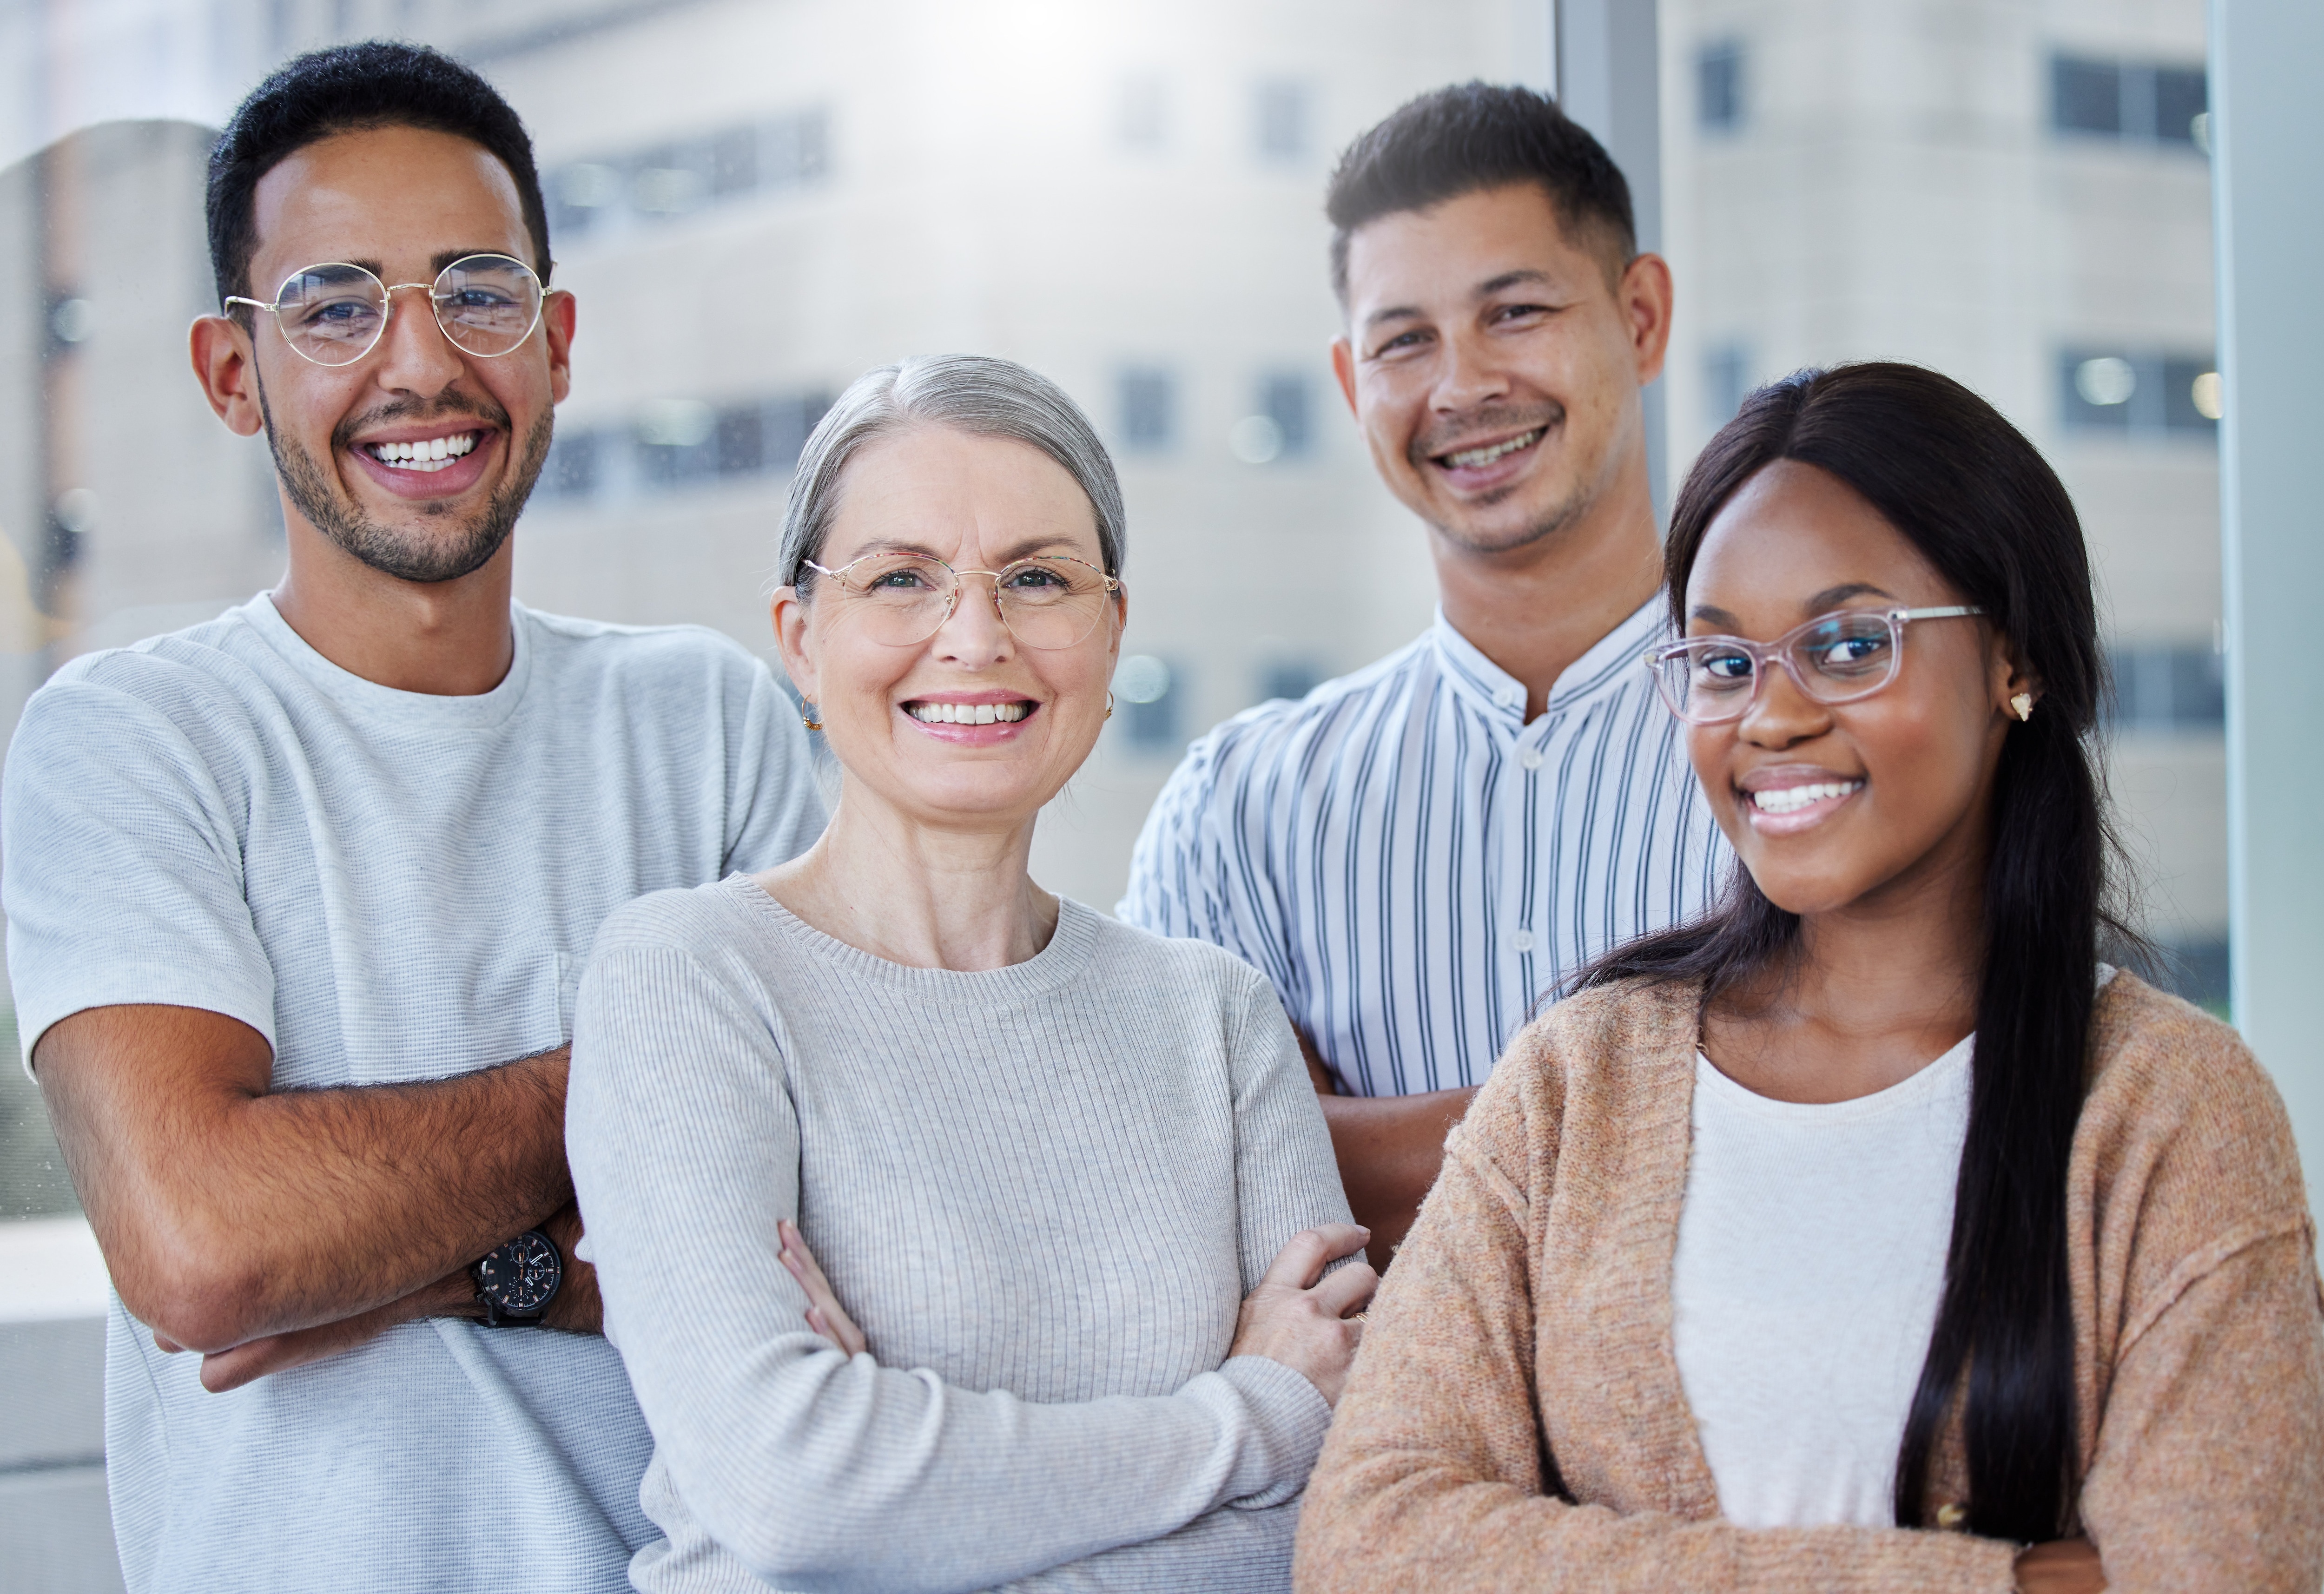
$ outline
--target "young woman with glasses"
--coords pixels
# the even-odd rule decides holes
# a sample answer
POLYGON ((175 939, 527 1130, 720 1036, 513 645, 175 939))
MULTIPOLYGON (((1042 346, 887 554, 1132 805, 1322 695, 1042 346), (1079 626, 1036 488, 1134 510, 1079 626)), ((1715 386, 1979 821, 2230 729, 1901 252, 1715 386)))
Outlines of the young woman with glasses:
POLYGON ((1036 816, 1088 757, 1104 723, 1125 610, 1122 496, 1095 432, 1054 384, 1007 361, 956 357, 908 362, 859 380, 816 429, 795 472, 773 614, 785 663, 837 766, 839 796, 828 832, 791 864, 632 904, 601 933, 578 1001, 568 1111, 569 1155, 607 1318, 657 1442, 641 1500, 665 1538, 641 1550, 631 1574, 641 1589, 1285 1589, 1296 1510, 1375 1282, 1359 1252, 1325 1128, 1289 1023, 1263 977, 1210 944, 1154 938, 1041 889, 1027 871, 1036 816))
POLYGON ((2103 676, 2088 556, 2069 497, 2034 448, 1987 404, 1949 379, 1905 364, 1865 364, 1798 375, 1756 394, 1703 452, 1675 506, 1666 571, 1677 632, 1651 665, 1741 869, 1711 917, 1610 954, 1519 1037, 1456 1132, 1440 1179, 1389 1276, 1305 1506, 1295 1571, 1300 1589, 2314 1589, 2324 1572, 2324 1341, 2308 1204, 2283 1107, 2232 1028, 2100 962, 2108 845, 2094 742, 2103 676))

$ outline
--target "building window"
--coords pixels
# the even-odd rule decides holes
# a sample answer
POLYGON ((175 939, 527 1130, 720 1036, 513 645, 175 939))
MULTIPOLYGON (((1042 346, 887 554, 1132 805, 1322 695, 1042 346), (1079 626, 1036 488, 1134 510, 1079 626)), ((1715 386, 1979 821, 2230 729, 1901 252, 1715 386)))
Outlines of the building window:
POLYGON ((1259 698, 1261 702, 1281 699, 1296 701, 1304 698, 1327 677, 1324 669, 1313 659, 1286 658, 1275 659, 1263 664, 1259 672, 1259 698))
POLYGON ((2070 430, 2128 437, 2165 435, 2216 438, 2221 400, 2219 377, 2211 359, 2151 352, 2070 349, 2061 354, 2059 364, 2062 424, 2070 430))
POLYGON ((723 409, 716 413, 712 436, 715 472, 721 476, 754 475, 764 467, 764 426, 761 405, 744 404, 723 409))
POLYGON ((2205 144, 2206 81, 2203 69, 2058 54, 2052 59, 2052 125, 2060 134, 2135 143, 2197 148, 2205 144))
POLYGON ((626 154, 570 163, 549 172, 544 187, 551 207, 552 235, 560 243, 615 231, 630 224, 663 222, 744 198, 818 181, 828 173, 827 121, 820 109, 739 126, 626 154))
POLYGON ((717 416, 709 404, 688 399, 665 399, 650 403, 639 419, 634 430, 640 480, 650 488, 665 490, 715 476, 717 471, 717 416))
POLYGON ((554 432, 551 449, 536 486, 536 492, 552 498, 589 497, 598 490, 600 472, 600 438, 595 432, 560 428, 554 432))
POLYGON ((1748 346, 1731 341, 1713 345, 1703 355, 1705 421, 1713 428, 1722 427, 1737 414, 1744 399, 1752 392, 1752 362, 1748 346))
POLYGON ((1169 372, 1150 368, 1134 368, 1122 372, 1119 379, 1120 436, 1125 447, 1138 451, 1157 451, 1167 448, 1174 439, 1174 382, 1169 372))
POLYGON ((1143 73, 1126 76, 1120 84, 1115 108, 1115 134, 1120 146, 1128 151, 1150 152, 1161 150, 1168 142, 1167 84, 1159 74, 1143 73))
POLYGON ((1311 384, 1305 375, 1297 373, 1277 373, 1267 376, 1260 384, 1260 412, 1275 423, 1280 440, 1280 454, 1294 456, 1306 454, 1313 445, 1311 384))
POLYGON ((831 406, 834 398, 827 392, 817 391, 766 401, 760 406, 762 468, 788 473, 795 465, 807 438, 831 406))
POLYGON ((1115 670, 1111 688, 1121 710, 1123 732, 1132 746, 1141 751, 1176 754, 1183 744, 1180 709, 1185 695, 1182 673, 1162 659, 1149 655, 1134 655, 1123 658, 1115 670))
POLYGON ((626 500, 634 493, 665 493, 724 480, 789 473, 806 439, 830 405, 829 394, 817 391, 716 405, 674 398, 650 403, 628 427, 558 429, 535 492, 549 501, 626 500))
POLYGON ((1305 85, 1286 79, 1260 82, 1256 90, 1256 128, 1258 151, 1262 159, 1272 161, 1296 161, 1307 154, 1308 93, 1305 85))
POLYGON ((1706 132, 1732 133, 1741 128, 1745 115, 1743 46, 1738 41, 1724 41, 1705 45, 1697 52, 1696 66, 1699 126, 1706 132))
POLYGON ((2113 730, 2163 733, 2219 732, 2225 723, 2224 659, 2211 646, 2133 645, 2112 648, 2108 655, 2111 691, 2106 714, 2113 730))
POLYGON ((1310 383, 1303 373, 1277 373, 1262 377, 1257 387, 1255 410, 1236 422, 1229 432, 1229 447, 1238 459, 1250 465, 1265 465, 1283 457, 1305 455, 1312 446, 1310 383))

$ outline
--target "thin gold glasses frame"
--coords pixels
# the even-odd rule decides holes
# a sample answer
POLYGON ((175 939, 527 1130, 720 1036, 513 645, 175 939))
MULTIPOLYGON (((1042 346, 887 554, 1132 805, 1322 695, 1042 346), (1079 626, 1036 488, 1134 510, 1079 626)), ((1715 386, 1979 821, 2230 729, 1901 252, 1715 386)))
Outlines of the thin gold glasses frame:
POLYGON ((1687 723, 1701 725, 1729 723, 1748 714, 1767 677, 1767 663, 1774 660, 1792 679, 1794 686, 1809 700, 1829 706, 1858 701, 1880 692, 1895 681, 1902 668, 1902 642, 1906 624, 1917 621, 1981 616, 1987 612, 1978 605, 1948 605, 1878 611, 1834 611, 1813 617, 1766 644, 1727 635, 1680 639, 1651 649, 1642 660, 1654 678, 1657 692, 1672 714, 1687 723), (1869 615, 1886 621, 1895 646, 1888 671, 1875 684, 1840 696, 1825 696, 1809 686, 1791 656, 1794 642, 1820 626, 1857 615, 1869 615), (1674 699, 1663 666, 1671 659, 1683 657, 1707 643, 1722 643, 1753 659, 1751 689, 1732 711, 1706 718, 1687 714, 1674 699))
POLYGON ((350 262, 321 262, 301 267, 285 277, 273 303, 233 294, 223 300, 226 307, 242 306, 272 315, 287 346, 302 358, 325 369, 343 369, 364 361, 383 340, 393 316, 396 292, 408 289, 420 290, 429 296, 432 320, 452 346, 476 358, 502 358, 522 347, 540 323, 548 295, 545 283, 534 301, 532 315, 525 328, 505 349, 494 354, 482 354, 459 342, 444 325, 438 308, 438 287, 451 272, 477 261, 506 262, 530 276, 537 275, 521 259, 491 252, 479 252, 448 263, 430 282, 386 283, 371 270, 350 262), (383 307, 379 327, 369 343, 344 362, 324 362, 308 352, 281 327, 281 299, 290 281, 323 270, 345 270, 358 272, 381 286, 383 307))
MULTIPOLYGON (((926 635, 913 641, 887 644, 894 646, 918 646, 944 629, 956 612, 964 576, 986 576, 993 578, 996 612, 1013 635, 1018 634, 1009 618, 1009 607, 1001 601, 1001 581, 1010 571, 1047 563, 1071 563, 1094 573, 1102 582, 1101 592, 1108 596, 1119 593, 1121 584, 1118 577, 1086 561, 1073 556, 1044 555, 1014 561, 999 571, 982 569, 957 569, 932 555, 889 552, 869 553, 837 568, 826 567, 811 559, 801 560, 803 567, 838 583, 844 590, 852 592, 844 577, 858 566, 877 559, 902 557, 922 559, 943 567, 953 578, 952 591, 942 615, 926 635)), ((1076 646, 1090 634, 1086 632, 1064 647, 1076 646)))

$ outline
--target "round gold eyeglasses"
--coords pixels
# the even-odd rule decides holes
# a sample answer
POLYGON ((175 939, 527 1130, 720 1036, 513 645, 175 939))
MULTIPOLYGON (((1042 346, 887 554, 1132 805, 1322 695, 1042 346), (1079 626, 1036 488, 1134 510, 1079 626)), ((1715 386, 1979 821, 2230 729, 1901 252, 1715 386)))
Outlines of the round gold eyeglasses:
POLYGON ((362 360, 381 341, 392 315, 394 293, 409 288, 427 292, 436 322, 450 343, 470 355, 489 358, 509 355, 523 344, 540 321, 544 294, 539 277, 523 262, 498 253, 476 253, 451 262, 429 282, 386 283, 368 268, 343 262, 306 266, 285 279, 272 302, 230 295, 225 303, 271 314, 292 350, 314 364, 335 368, 362 360))
POLYGON ((998 614, 1016 640, 1028 648, 1050 651, 1074 646, 1091 635, 1120 581, 1096 567, 1069 556, 1040 556, 1015 561, 998 571, 960 570, 929 556, 902 553, 869 554, 835 570, 808 560, 805 567, 833 581, 844 594, 847 607, 877 642, 896 646, 918 645, 936 634, 955 613, 964 576, 991 576, 998 614))

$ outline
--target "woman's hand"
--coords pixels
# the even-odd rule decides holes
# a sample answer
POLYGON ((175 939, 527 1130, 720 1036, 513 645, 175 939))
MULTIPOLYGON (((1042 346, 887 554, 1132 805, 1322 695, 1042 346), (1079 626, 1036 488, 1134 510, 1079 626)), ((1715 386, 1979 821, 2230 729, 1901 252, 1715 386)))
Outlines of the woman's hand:
POLYGON ((2098 1552, 2087 1536, 2037 1544, 2022 1553, 2015 1561, 2015 1583, 2020 1594, 2103 1594, 2107 1586, 2098 1552))
POLYGON ((850 1357, 868 1349, 864 1336, 840 1304, 833 1288, 807 1246, 797 1225, 787 1219, 779 1222, 782 1262, 805 1290, 809 1303, 804 1317, 810 1327, 850 1357))
POLYGON ((1303 1375, 1335 1407, 1364 1327, 1358 1313, 1371 1301, 1379 1276, 1369 1264, 1360 1261, 1325 1276, 1327 1264, 1363 1248, 1370 1230, 1353 1224, 1333 1224, 1303 1231, 1288 1240, 1242 1305, 1230 1356, 1260 1356, 1286 1365, 1303 1375))

